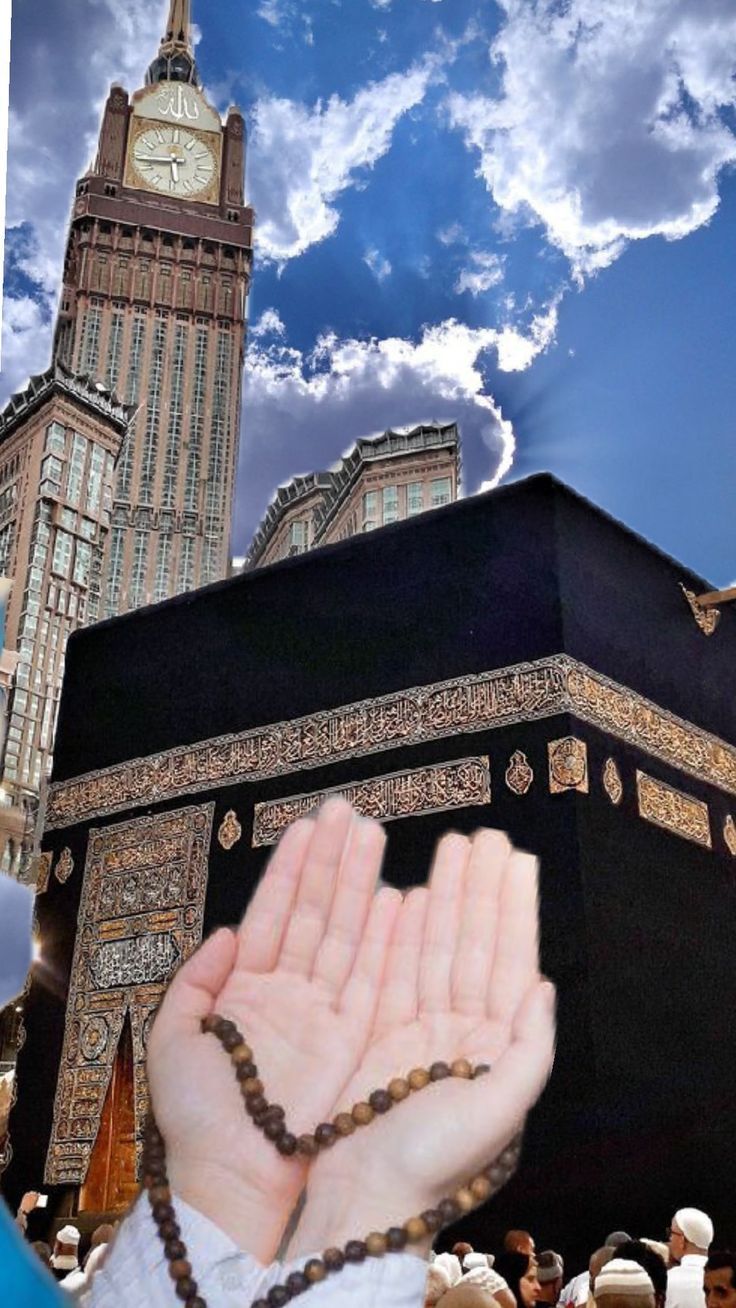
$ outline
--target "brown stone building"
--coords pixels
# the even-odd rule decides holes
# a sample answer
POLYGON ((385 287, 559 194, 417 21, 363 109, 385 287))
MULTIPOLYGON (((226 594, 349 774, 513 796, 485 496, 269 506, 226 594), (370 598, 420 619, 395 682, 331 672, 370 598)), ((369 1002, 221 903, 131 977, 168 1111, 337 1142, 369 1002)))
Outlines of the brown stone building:
POLYGON ((250 569, 404 519, 432 508, 456 501, 459 493, 459 439, 457 425, 453 424, 423 424, 405 433, 391 430, 376 438, 360 439, 332 470, 297 477, 279 489, 253 538, 243 569, 250 569))
POLYGON ((244 205, 245 135, 241 112, 231 107, 224 124, 201 90, 190 38, 191 0, 171 0, 167 32, 142 88, 130 96, 121 86, 113 85, 105 107, 96 161, 77 184, 66 252, 53 356, 73 371, 92 377, 139 409, 136 424, 122 452, 115 475, 111 529, 104 570, 102 616, 108 616, 188 590, 227 575, 233 493, 238 449, 246 310, 252 259, 252 211, 244 205))
POLYGON ((13 396, 0 417, 0 574, 14 581, 6 612, 4 660, 17 664, 8 706, 2 769, 3 804, 13 809, 1 866, 16 873, 19 835, 25 844, 32 840, 35 810, 50 758, 68 635, 79 626, 97 620, 101 610, 101 577, 105 544, 110 525, 115 464, 134 412, 97 384, 75 376, 58 364, 31 380, 25 390, 13 396))

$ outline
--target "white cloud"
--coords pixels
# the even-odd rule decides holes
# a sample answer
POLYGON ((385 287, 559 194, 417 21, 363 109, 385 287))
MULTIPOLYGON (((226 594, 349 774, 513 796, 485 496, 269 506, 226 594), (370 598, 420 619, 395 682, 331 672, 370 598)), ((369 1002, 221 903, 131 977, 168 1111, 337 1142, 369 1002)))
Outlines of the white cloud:
POLYGON ((167 0, 127 0, 124 6, 115 0, 58 0, 58 25, 64 32, 65 77, 57 76, 59 55, 54 26, 39 28, 32 49, 20 49, 14 32, 12 106, 9 136, 7 195, 8 251, 15 251, 16 265, 36 286, 35 295, 12 294, 12 285, 6 291, 3 327, 2 390, 6 396, 24 383, 28 375, 49 366, 53 321, 75 177, 83 173, 95 153, 101 110, 111 83, 120 80, 132 90, 142 84, 144 72, 157 50, 168 12, 167 0))
POLYGON ((504 273, 504 262, 499 256, 491 252, 479 250, 470 250, 469 255, 470 261, 469 265, 460 271, 454 287, 456 293, 461 294, 468 291, 475 297, 498 285, 503 281, 504 273))
POLYGON ((361 182, 365 173, 390 147, 393 131, 400 118, 423 100, 434 68, 432 59, 362 88, 349 103, 335 95, 310 107, 282 98, 261 99, 257 104, 250 148, 250 191, 258 216, 258 248, 260 257, 281 263, 299 255, 337 230, 340 216, 334 202, 344 190, 361 182))
POLYGON ((267 336, 275 336, 281 338, 285 336, 286 328, 276 308, 271 307, 264 310, 254 324, 249 327, 249 337, 258 339, 267 336))
POLYGON ((437 231, 436 235, 439 242, 446 246, 462 243, 467 243, 467 238, 460 223, 456 221, 437 231))
POLYGON ((392 266, 389 260, 380 254, 380 252, 374 247, 367 249, 363 257, 363 261, 369 268, 379 283, 383 282, 392 272, 392 266))
POLYGON ((452 124, 463 131, 468 146, 479 155, 479 171, 503 215, 542 223, 550 241, 568 256, 578 277, 613 262, 629 241, 655 235, 678 240, 707 222, 718 206, 718 172, 736 160, 736 140, 722 112, 736 105, 736 11, 731 0, 575 0, 541 0, 533 6, 522 0, 499 0, 508 17, 490 50, 501 76, 501 98, 454 95, 447 100, 452 124))
POLYGON ((424 328, 417 342, 397 337, 378 340, 341 339, 333 334, 323 335, 309 355, 279 342, 250 344, 244 394, 248 437, 242 448, 235 528, 236 550, 247 548, 249 529, 260 519, 275 487, 297 474, 330 466, 356 438, 393 427, 412 425, 424 421, 458 421, 467 449, 486 448, 488 465, 482 487, 465 487, 468 492, 495 486, 511 467, 515 445, 513 429, 485 384, 484 364, 494 364, 506 372, 525 368, 554 338, 557 305, 551 305, 533 321, 527 334, 518 328, 473 328, 454 319, 424 328))

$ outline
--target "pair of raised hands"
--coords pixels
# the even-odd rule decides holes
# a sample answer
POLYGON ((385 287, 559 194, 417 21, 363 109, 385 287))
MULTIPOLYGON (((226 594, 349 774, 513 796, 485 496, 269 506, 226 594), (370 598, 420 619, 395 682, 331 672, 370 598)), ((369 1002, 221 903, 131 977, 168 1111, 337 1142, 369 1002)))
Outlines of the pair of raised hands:
POLYGON ((181 968, 164 999, 149 1042, 148 1070, 155 1115, 166 1142, 171 1188, 264 1264, 272 1260, 306 1184, 306 1202, 288 1254, 292 1258, 396 1225, 427 1208, 496 1158, 517 1133, 549 1076, 554 1050, 554 987, 539 976, 536 860, 513 850, 504 834, 482 829, 472 839, 449 833, 438 845, 428 886, 402 893, 385 885, 376 891, 385 840, 380 824, 357 815, 343 800, 329 800, 316 818, 297 821, 281 839, 238 930, 221 929, 181 968), (284 1159, 248 1119, 230 1060, 214 1036, 201 1034, 201 1019, 213 1011, 234 1021, 253 1051, 268 1099, 284 1106, 289 1131, 308 1132, 414 1068, 463 1057, 492 1065, 491 1073, 476 1080, 449 1078, 433 1083, 318 1155, 310 1165, 298 1156, 284 1159))

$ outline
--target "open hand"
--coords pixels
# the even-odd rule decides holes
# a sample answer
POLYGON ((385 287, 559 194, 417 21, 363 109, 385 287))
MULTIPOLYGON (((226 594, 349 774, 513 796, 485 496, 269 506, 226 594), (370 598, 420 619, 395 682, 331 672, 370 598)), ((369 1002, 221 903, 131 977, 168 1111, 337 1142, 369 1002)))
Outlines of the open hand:
POLYGON ((492 1071, 476 1080, 444 1079, 412 1094, 317 1158, 310 1171, 307 1204, 290 1253, 296 1255, 394 1226, 436 1204, 496 1158, 516 1135, 549 1076, 554 1050, 554 987, 538 975, 537 860, 514 851, 502 833, 484 830, 472 840, 452 833, 439 844, 429 887, 413 890, 404 900, 391 943, 370 1042, 351 1081, 332 1111, 350 1110, 353 1104, 414 1069, 461 1058, 492 1065, 492 1071))
POLYGON ((380 825, 356 815, 345 801, 330 800, 315 819, 297 821, 282 838, 237 933, 218 931, 180 970, 165 997, 149 1041, 148 1070, 154 1111, 167 1147, 169 1176, 174 1192, 208 1216, 262 1263, 272 1259, 304 1183, 307 1165, 298 1158, 282 1158, 248 1119, 231 1063, 215 1036, 201 1034, 201 1019, 212 1012, 233 1020, 251 1047, 269 1100, 282 1104, 290 1131, 309 1132, 326 1117, 361 1059, 371 1031, 390 938, 402 896, 388 887, 374 893, 385 841, 380 825))

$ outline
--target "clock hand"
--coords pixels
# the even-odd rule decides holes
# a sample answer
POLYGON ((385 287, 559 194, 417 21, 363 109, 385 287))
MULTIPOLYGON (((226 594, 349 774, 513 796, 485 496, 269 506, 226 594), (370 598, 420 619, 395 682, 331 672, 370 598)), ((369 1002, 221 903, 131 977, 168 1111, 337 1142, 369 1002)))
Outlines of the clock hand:
POLYGON ((170 161, 172 170, 172 180, 175 185, 178 184, 178 173, 179 161, 172 157, 170 161))

